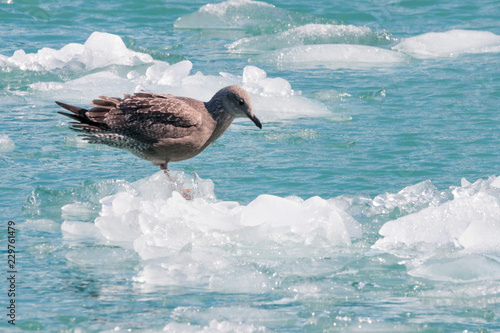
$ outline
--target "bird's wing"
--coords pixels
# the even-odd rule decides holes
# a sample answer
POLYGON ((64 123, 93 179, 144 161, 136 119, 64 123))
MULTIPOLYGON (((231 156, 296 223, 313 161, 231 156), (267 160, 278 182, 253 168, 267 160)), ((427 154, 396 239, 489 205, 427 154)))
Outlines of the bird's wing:
POLYGON ((84 113, 93 124, 84 123, 73 125, 76 130, 80 129, 94 136, 98 134, 91 128, 97 123, 101 133, 105 132, 123 136, 149 144, 156 144, 159 140, 180 138, 192 134, 192 128, 201 125, 202 117, 200 113, 188 103, 171 95, 163 95, 143 92, 132 95, 125 95, 124 99, 101 96, 92 102, 93 108, 84 113))

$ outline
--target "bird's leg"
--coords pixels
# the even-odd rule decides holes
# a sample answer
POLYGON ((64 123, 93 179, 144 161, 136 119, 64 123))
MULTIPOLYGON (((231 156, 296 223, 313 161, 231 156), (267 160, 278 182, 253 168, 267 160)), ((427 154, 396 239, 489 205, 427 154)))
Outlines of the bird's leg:
POLYGON ((168 175, 168 162, 165 163, 161 164, 160 165, 160 169, 164 171, 164 173, 168 175))
POLYGON ((174 179, 171 178, 168 172, 169 171, 168 168, 168 162, 164 162, 166 163, 160 164, 160 169, 164 171, 164 173, 167 177, 168 179, 171 183, 175 183, 174 179))
POLYGON ((180 194, 186 199, 189 200, 193 199, 192 194, 191 195, 192 190, 190 189, 185 189, 180 185, 173 179, 172 178, 168 172, 169 171, 167 166, 169 162, 167 162, 160 165, 161 171, 162 169, 169 180, 175 187, 180 194))

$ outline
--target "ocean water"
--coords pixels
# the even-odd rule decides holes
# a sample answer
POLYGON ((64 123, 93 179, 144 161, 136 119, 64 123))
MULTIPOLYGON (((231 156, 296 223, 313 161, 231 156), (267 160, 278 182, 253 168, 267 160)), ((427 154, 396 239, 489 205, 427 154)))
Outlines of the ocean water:
POLYGON ((216 3, 201 1, 43 1, 0 0, 0 161, 3 172, 0 191, 2 270, 0 331, 95 332, 337 332, 500 332, 500 4, 495 0, 468 3, 453 1, 268 1, 232 0, 216 3), (84 106, 99 95, 118 96, 143 89, 208 100, 220 87, 237 83, 248 90, 264 129, 260 130, 247 120, 239 120, 213 145, 193 159, 171 164, 171 181, 151 164, 120 150, 87 144, 68 128, 68 121, 58 114, 54 100, 84 106), (15 296, 8 296, 8 234, 8 221, 15 223, 15 296), (15 325, 8 323, 9 300, 15 299, 15 325), (184 199, 188 188, 193 200, 184 199))

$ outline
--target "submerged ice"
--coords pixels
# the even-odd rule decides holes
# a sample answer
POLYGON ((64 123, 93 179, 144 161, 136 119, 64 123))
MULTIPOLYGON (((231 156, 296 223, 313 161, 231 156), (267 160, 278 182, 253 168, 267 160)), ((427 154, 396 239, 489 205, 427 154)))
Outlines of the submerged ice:
POLYGON ((342 68, 351 68, 392 65, 403 63, 407 58, 402 54, 394 51, 372 46, 343 44, 319 44, 317 45, 302 45, 278 50, 266 53, 255 58, 256 61, 273 63, 280 67, 288 67, 311 68, 319 66, 333 69, 342 68))

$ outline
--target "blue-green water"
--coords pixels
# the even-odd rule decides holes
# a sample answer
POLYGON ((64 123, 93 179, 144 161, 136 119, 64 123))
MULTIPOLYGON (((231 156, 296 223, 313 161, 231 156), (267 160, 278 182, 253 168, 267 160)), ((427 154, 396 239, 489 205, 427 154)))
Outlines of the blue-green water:
POLYGON ((1 330, 176 332, 209 331, 243 332, 256 331, 434 331, 493 332, 500 329, 500 112, 500 6, 496 0, 462 4, 452 1, 274 1, 270 2, 228 1, 219 4, 147 1, 72 2, 0 1, 0 136, 2 243, 1 330), (85 106, 98 95, 120 95, 142 89, 208 100, 218 88, 239 83, 251 93, 255 112, 265 125, 261 131, 248 121, 238 121, 213 145, 192 160, 171 164, 178 185, 171 185, 155 167, 123 151, 86 144, 68 129, 67 121, 57 114, 54 100, 85 106), (16 296, 8 297, 8 220, 16 222, 16 296), (8 323, 7 306, 13 297, 16 302, 15 326, 8 323), (175 191, 180 186, 193 189, 194 200, 187 201, 175 191))

